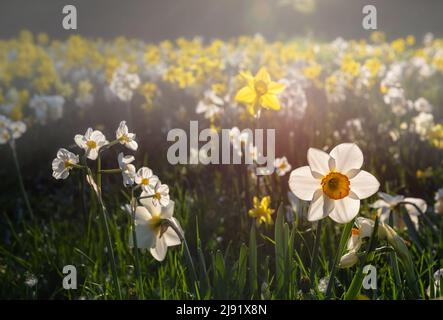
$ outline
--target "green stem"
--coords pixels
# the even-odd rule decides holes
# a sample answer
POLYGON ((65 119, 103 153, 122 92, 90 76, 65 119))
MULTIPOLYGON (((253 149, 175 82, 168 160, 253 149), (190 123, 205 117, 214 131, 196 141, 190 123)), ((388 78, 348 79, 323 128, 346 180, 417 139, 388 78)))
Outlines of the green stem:
POLYGON ((347 291, 344 298, 346 300, 352 300, 356 298, 359 293, 361 289, 364 277, 363 269, 367 262, 372 260, 373 254, 372 254, 375 248, 375 245, 378 232, 378 228, 379 222, 377 215, 374 224, 374 229, 373 229, 366 253, 358 268, 357 272, 354 277, 352 281, 350 286, 347 291))
POLYGON ((134 196, 134 190, 135 189, 131 188, 131 203, 132 225, 132 234, 134 247, 133 249, 135 257, 135 263, 136 275, 138 280, 139 292, 142 299, 144 299, 143 281, 141 273, 141 270, 139 256, 137 240, 135 226, 135 212, 136 200, 134 196))
POLYGON ((191 269, 194 280, 194 284, 198 285, 198 279, 196 271, 189 248, 187 242, 182 233, 177 227, 174 223, 168 220, 165 220, 169 227, 171 227, 178 236, 181 241, 184 245, 185 251, 185 256, 187 257, 188 263, 191 269))
POLYGON ((352 229, 353 223, 354 222, 349 222, 345 227, 342 233, 338 250, 337 250, 335 258, 332 267, 331 271, 327 288, 325 294, 325 298, 328 299, 330 298, 331 292, 334 286, 334 280, 337 268, 338 263, 340 260, 348 239, 352 229))
POLYGON ((19 163, 16 151, 15 142, 13 139, 10 143, 10 145, 16 169, 20 187, 26 206, 32 220, 34 220, 34 216, 32 208, 30 204, 30 203, 27 192, 24 186, 23 180, 19 163))
POLYGON ((110 174, 115 173, 120 173, 123 171, 120 169, 103 169, 105 170, 100 170, 100 173, 110 174))
MULTIPOLYGON (((112 272, 114 285, 117 292, 120 300, 123 299, 122 295, 119 281, 117 273, 116 263, 114 253, 108 222, 107 217, 107 211, 103 201, 102 195, 101 182, 101 158, 99 153, 97 165, 97 195, 101 206, 101 210, 103 222, 106 234, 108 250, 110 254, 111 258, 111 270, 112 272)), ((92 174, 91 177, 92 180, 92 174)))
POLYGON ((311 260, 310 271, 310 277, 311 287, 314 288, 315 286, 315 275, 317 264, 320 242, 322 227, 322 220, 319 220, 317 224, 316 236, 311 260))

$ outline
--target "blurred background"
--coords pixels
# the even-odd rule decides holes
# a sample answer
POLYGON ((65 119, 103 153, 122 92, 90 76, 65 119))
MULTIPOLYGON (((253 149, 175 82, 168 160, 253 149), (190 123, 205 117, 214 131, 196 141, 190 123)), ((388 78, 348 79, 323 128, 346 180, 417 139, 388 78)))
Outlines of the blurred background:
POLYGON ((113 38, 119 36, 133 37, 149 41, 156 41, 184 36, 189 37, 200 35, 206 38, 218 37, 223 39, 240 35, 252 35, 259 32, 270 40, 309 34, 319 39, 329 40, 340 36, 346 39, 367 37, 370 32, 361 28, 362 7, 367 4, 376 5, 378 12, 378 28, 392 38, 410 34, 420 38, 427 32, 432 32, 437 36, 443 36, 443 21, 440 16, 443 11, 443 0, 379 0, 375 1, 365 0, 225 0, 221 1, 209 0, 169 0, 155 1, 129 0, 125 1, 113 0, 71 0, 67 1, 53 0, 1 0, 0 5, 0 37, 5 38, 12 37, 24 28, 36 32, 46 32, 52 37, 63 39, 73 33, 94 37, 113 38), (78 11, 78 31, 67 31, 62 28, 62 7, 68 4, 74 4, 78 11))

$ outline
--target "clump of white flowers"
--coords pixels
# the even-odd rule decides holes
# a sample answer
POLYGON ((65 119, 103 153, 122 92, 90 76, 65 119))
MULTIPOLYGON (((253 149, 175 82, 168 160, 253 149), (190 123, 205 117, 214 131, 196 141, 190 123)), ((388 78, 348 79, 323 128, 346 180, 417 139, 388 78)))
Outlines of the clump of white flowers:
POLYGON ((10 119, 2 115, 0 115, 0 144, 4 144, 17 139, 21 137, 26 131, 27 127, 25 123, 21 121, 13 121, 10 119))
POLYGON ((85 152, 80 163, 80 156, 64 148, 59 149, 56 157, 52 163, 53 175, 54 179, 66 179, 69 175, 71 170, 75 169, 86 170, 88 182, 96 193, 105 212, 106 210, 102 200, 101 175, 105 173, 121 173, 123 180, 123 186, 131 190, 131 202, 128 207, 133 219, 132 231, 133 235, 129 240, 129 246, 144 249, 149 249, 154 258, 161 261, 165 258, 167 247, 181 244, 183 237, 183 232, 177 220, 173 218, 174 204, 169 195, 169 187, 161 182, 149 167, 142 167, 137 170, 133 163, 136 158, 132 155, 126 155, 121 151, 117 157, 118 168, 108 169, 101 169, 101 156, 103 152, 114 146, 121 145, 135 152, 138 148, 134 133, 130 133, 125 121, 121 121, 115 133, 115 140, 109 142, 101 131, 88 128, 84 135, 77 134, 74 138, 75 144, 85 152), (87 163, 87 159, 97 161, 97 171, 95 176, 87 163), (134 195, 138 191, 140 192, 139 196, 134 195))
POLYGON ((140 84, 140 80, 139 76, 135 73, 131 73, 129 70, 129 66, 127 63, 123 63, 120 67, 116 69, 112 76, 112 79, 110 84, 110 88, 111 92, 121 100, 125 102, 129 102, 132 99, 134 90, 138 88, 140 84))

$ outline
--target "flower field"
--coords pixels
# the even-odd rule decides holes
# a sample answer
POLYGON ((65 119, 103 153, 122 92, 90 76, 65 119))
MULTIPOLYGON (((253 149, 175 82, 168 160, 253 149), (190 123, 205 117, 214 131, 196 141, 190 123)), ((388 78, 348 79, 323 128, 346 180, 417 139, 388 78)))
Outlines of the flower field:
POLYGON ((154 43, 122 37, 110 40, 73 35, 65 40, 56 40, 43 33, 22 32, 14 38, 0 40, 0 277, 0 298, 7 299, 209 299, 371 300, 436 299, 443 296, 443 231, 443 41, 429 33, 422 40, 410 35, 393 39, 381 32, 373 32, 368 39, 323 41, 305 37, 272 42, 259 35, 225 39, 181 38, 154 43), (275 131, 275 144, 263 148, 250 133, 261 129, 275 131), (171 147, 184 138, 185 161, 170 162, 171 147), (76 267, 76 288, 64 288, 65 266, 76 267), (192 127, 195 120, 200 130, 207 129, 208 136, 192 144, 192 127), (213 141, 225 131, 230 153, 213 141), (186 137, 170 137, 172 132, 184 132, 186 137), (369 264, 374 278, 367 283, 369 264))

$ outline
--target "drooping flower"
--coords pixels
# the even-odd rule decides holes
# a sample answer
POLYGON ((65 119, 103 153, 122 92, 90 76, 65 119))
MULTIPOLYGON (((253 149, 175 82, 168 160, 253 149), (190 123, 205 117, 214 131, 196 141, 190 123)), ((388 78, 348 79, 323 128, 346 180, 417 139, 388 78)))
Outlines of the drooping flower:
MULTIPOLYGON (((407 202, 412 204, 403 204, 408 214, 416 229, 420 228, 419 227, 419 223, 418 216, 420 215, 420 211, 413 205, 414 204, 424 213, 427 208, 427 204, 423 199, 417 198, 405 197, 402 195, 396 195, 392 196, 383 192, 379 192, 378 195, 381 198, 370 206, 377 210, 381 220, 386 223, 389 223, 390 216, 393 210, 398 207, 402 203, 407 202)), ((396 212, 394 216, 393 215, 394 227, 400 229, 405 229, 406 225, 401 215, 396 212)))
POLYGON ((93 160, 97 160, 99 149, 108 143, 103 133, 98 130, 93 130, 92 128, 88 128, 85 135, 81 135, 77 134, 74 138, 76 144, 81 148, 85 150, 87 158, 93 160))
MULTIPOLYGON (((351 237, 348 239, 347 246, 347 252, 342 256, 339 264, 340 268, 348 268, 354 266, 358 261, 358 252, 361 247, 363 243, 364 239, 370 238, 373 232, 374 228, 374 221, 363 217, 357 217, 354 223, 356 227, 352 229, 351 237)), ((378 232, 382 232, 380 229, 384 227, 380 224, 378 232)))
POLYGON ((157 176, 153 174, 152 170, 147 167, 143 167, 138 170, 136 175, 135 178, 135 183, 136 183, 141 186, 142 190, 148 194, 148 195, 152 195, 156 192, 154 190, 159 180, 157 176))
POLYGON ((278 176, 283 176, 288 172, 291 170, 291 166, 288 161, 286 157, 284 156, 285 157, 277 158, 275 159, 274 164, 275 169, 278 176))
POLYGON ((128 148, 135 151, 138 149, 138 145, 136 141, 134 140, 136 136, 134 133, 129 133, 129 131, 125 121, 121 121, 117 130, 116 131, 116 139, 122 144, 128 148))
POLYGON ((270 196, 266 196, 261 199, 260 201, 258 197, 253 197, 253 208, 248 211, 249 216, 256 218, 256 224, 259 225, 263 223, 267 225, 271 225, 273 224, 272 215, 273 214, 275 210, 271 208, 270 207, 271 200, 270 196))
POLYGON ((154 205, 159 205, 163 207, 165 207, 169 204, 170 200, 169 191, 169 187, 165 184, 161 184, 159 180, 155 187, 152 199, 154 205))
POLYGON ((56 179, 66 179, 69 175, 70 170, 74 168, 79 162, 79 156, 63 148, 58 150, 56 158, 54 159, 52 163, 53 177, 56 179))
MULTIPOLYGON (((149 249, 153 257, 159 261, 163 261, 166 255, 168 247, 179 245, 181 242, 180 238, 171 226, 169 226, 170 223, 174 224, 179 231, 183 234, 183 232, 177 220, 173 217, 174 207, 174 203, 172 200, 164 207, 154 203, 152 198, 140 199, 143 206, 137 206, 135 213, 135 228, 137 244, 137 247, 143 249, 149 249)), ((134 247, 132 233, 129 237, 129 246, 134 247)))
POLYGON ((130 186, 134 184, 135 179, 136 175, 136 171, 135 166, 131 163, 135 160, 134 156, 130 155, 126 155, 126 157, 123 153, 119 153, 118 158, 119 167, 122 171, 123 182, 124 186, 130 186))
POLYGON ((236 93, 235 100, 238 102, 246 105, 248 110, 251 115, 255 115, 258 111, 259 107, 276 110, 280 110, 280 103, 277 95, 283 91, 285 87, 284 84, 271 81, 270 75, 263 66, 254 77, 249 71, 241 73, 247 82, 247 84, 236 93))
POLYGON ((438 270, 433 274, 433 280, 427 289, 427 294, 430 298, 431 294, 431 286, 433 286, 434 292, 435 297, 441 297, 443 294, 441 290, 441 285, 443 277, 443 268, 438 270))
POLYGON ((360 169, 363 163, 363 155, 361 150, 356 144, 350 143, 344 143, 337 146, 328 154, 324 151, 312 148, 309 149, 307 155, 309 166, 300 167, 292 171, 289 180, 289 187, 294 194, 301 199, 307 201, 311 201, 308 212, 308 220, 311 221, 322 219, 328 216, 338 223, 346 223, 350 221, 358 214, 360 206, 360 200, 367 198, 374 194, 379 188, 379 182, 374 176, 366 171, 360 169))

